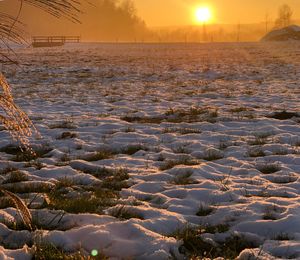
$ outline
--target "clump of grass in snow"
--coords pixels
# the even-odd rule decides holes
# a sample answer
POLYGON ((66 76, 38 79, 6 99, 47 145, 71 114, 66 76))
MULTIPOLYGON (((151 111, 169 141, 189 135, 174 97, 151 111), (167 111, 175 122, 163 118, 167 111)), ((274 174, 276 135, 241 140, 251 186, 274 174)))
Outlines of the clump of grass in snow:
POLYGON ((289 150, 285 148, 281 148, 273 152, 273 155, 286 155, 290 152, 287 151, 289 150))
POLYGON ((259 132, 252 134, 254 135, 254 139, 250 139, 248 142, 249 145, 254 145, 252 146, 259 145, 264 145, 268 143, 268 138, 273 135, 273 132, 259 132))
POLYGON ((239 113, 248 111, 250 110, 246 107, 235 107, 237 108, 233 108, 229 110, 231 113, 239 113))
POLYGON ((75 125, 73 120, 71 119, 67 119, 63 121, 55 124, 50 125, 49 128, 52 129, 76 129, 76 125, 75 125))
POLYGON ((277 213, 283 212, 282 211, 282 209, 276 205, 274 204, 272 205, 267 206, 264 213, 262 218, 265 220, 277 220, 277 213))
POLYGON ((161 117, 145 117, 129 116, 123 116, 125 117, 121 117, 121 120, 131 123, 136 122, 136 123, 147 124, 160 124, 165 119, 161 117))
POLYGON ((168 127, 164 129, 163 132, 163 133, 167 134, 165 133, 178 133, 183 135, 194 134, 200 134, 202 131, 198 129, 194 128, 176 128, 168 127))
POLYGON ((25 181, 27 182, 17 183, 19 182, 13 183, 8 183, 3 185, 5 189, 11 191, 9 192, 18 193, 33 193, 37 192, 40 193, 49 192, 52 188, 53 187, 50 183, 44 182, 35 182, 25 181))
POLYGON ((199 163, 198 161, 190 158, 184 157, 183 157, 176 160, 167 160, 158 168, 162 171, 164 171, 172 168, 178 165, 186 165, 190 166, 194 165, 198 165, 199 163))
POLYGON ((64 132, 57 138, 58 140, 63 139, 69 139, 78 137, 79 136, 75 133, 67 131, 68 132, 64 132))
POLYGON ((124 188, 128 188, 129 186, 127 182, 127 181, 129 178, 128 171, 125 169, 121 168, 116 170, 113 172, 113 175, 109 176, 103 180, 101 187, 104 188, 112 190, 119 191, 123 189, 124 188))
POLYGON ((134 208, 123 205, 119 205, 109 210, 109 213, 110 215, 120 219, 127 220, 133 218, 141 219, 142 220, 144 219, 143 216, 134 211, 134 208))
POLYGON ((191 123, 192 122, 202 121, 215 122, 215 118, 219 117, 218 116, 218 109, 216 108, 202 107, 191 107, 188 109, 175 109, 171 108, 165 112, 166 120, 166 121, 174 123, 187 122, 191 123))
POLYGON ((211 214, 214 210, 214 208, 210 206, 204 205, 200 205, 200 207, 196 214, 198 216, 207 216, 211 214))
POLYGON ((289 175, 279 176, 274 177, 271 181, 274 183, 281 184, 285 184, 297 181, 298 177, 296 175, 290 174, 289 175))
POLYGON ((57 184, 55 189, 48 194, 50 200, 49 207, 58 210, 63 210, 70 213, 95 213, 102 214, 104 209, 110 207, 115 206, 119 197, 119 191, 124 188, 128 188, 129 186, 127 181, 129 177, 128 173, 126 169, 109 169, 103 168, 102 174, 99 173, 99 178, 103 181, 100 185, 89 187, 75 185, 72 180, 66 179, 61 179, 59 183, 57 184), (77 195, 71 198, 68 197, 70 192, 75 191, 73 186, 76 186, 77 195), (81 189, 80 193, 77 192, 81 189))
POLYGON ((249 149, 248 152, 248 156, 251 157, 262 157, 266 156, 265 152, 263 151, 261 147, 256 147, 252 149, 249 149))
POLYGON ((172 148, 172 151, 177 154, 188 154, 189 152, 188 148, 184 145, 183 145, 176 147, 172 148))
POLYGON ((76 213, 74 214, 83 213, 95 213, 102 214, 104 209, 115 205, 118 198, 118 192, 112 190, 104 189, 101 187, 85 187, 89 190, 85 190, 81 187, 77 186, 75 192, 74 186, 71 182, 61 181, 56 187, 56 188, 48 193, 49 202, 45 206, 48 208, 58 210, 62 210, 69 213, 76 213), (74 195, 72 194, 70 198, 70 193, 74 193, 74 195), (80 193, 77 191, 80 190, 80 193))
POLYGON ((67 253, 65 252, 61 249, 50 243, 44 242, 35 243, 33 250, 34 250, 33 257, 34 260, 81 260, 85 259, 90 260, 107 260, 110 259, 103 254, 100 251, 96 257, 84 255, 82 252, 71 253, 67 253))
POLYGON ((258 245, 248 240, 244 237, 239 235, 233 234, 224 241, 226 242, 219 243, 215 242, 211 242, 202 238, 201 235, 205 233, 221 233, 229 231, 229 225, 220 225, 194 228, 190 227, 180 230, 173 235, 177 239, 183 241, 183 245, 179 248, 180 252, 184 253, 186 257, 196 259, 201 259, 206 258, 213 259, 218 257, 222 257, 226 259, 235 259, 240 253, 242 251, 247 248, 256 248, 258 245))
POLYGON ((232 142, 226 140, 222 140, 222 138, 219 142, 218 148, 221 150, 225 150, 227 148, 231 146, 233 146, 232 142))
POLYGON ((5 175, 11 172, 19 170, 17 168, 10 166, 8 166, 6 167, 1 170, 0 171, 0 175, 5 175))
POLYGON ((290 119, 294 117, 299 117, 299 114, 294 112, 289 112, 285 110, 284 110, 280 112, 275 112, 268 116, 269 118, 273 118, 279 120, 286 120, 290 119))
POLYGON ((105 149, 101 150, 100 150, 93 154, 87 155, 89 156, 84 156, 84 158, 81 158, 87 161, 94 162, 92 161, 97 161, 101 160, 110 159, 113 157, 113 152, 109 150, 105 149))
POLYGON ((293 142, 293 146, 298 147, 300 147, 300 139, 297 140, 293 142))
POLYGON ((25 164, 24 167, 26 168, 33 167, 38 170, 40 170, 45 167, 47 166, 45 165, 38 160, 33 160, 35 161, 30 161, 25 164))
POLYGON ((4 184, 11 183, 15 183, 19 182, 28 181, 29 177, 28 179, 27 173, 26 175, 25 173, 18 170, 16 171, 14 171, 10 173, 7 179, 3 182, 1 183, 4 184))
POLYGON ((66 196, 62 196, 57 194, 54 196, 50 196, 50 203, 48 207, 52 209, 61 210, 63 210, 69 213, 76 213, 74 214, 83 213, 102 213, 103 209, 107 207, 111 206, 115 204, 111 197, 109 193, 107 193, 103 199, 99 198, 95 196, 88 195, 75 198, 69 198, 69 200, 66 196))
POLYGON ((265 212, 265 213, 262 218, 264 219, 262 220, 276 220, 277 218, 274 214, 273 212, 269 211, 265 212))
POLYGON ((136 129, 132 127, 128 126, 130 127, 125 128, 124 131, 125 133, 129 133, 136 132, 136 129))
POLYGON ((254 146, 259 145, 263 145, 267 144, 267 138, 263 138, 259 137, 256 136, 254 140, 252 140, 252 139, 248 141, 248 144, 254 146))
POLYGON ((121 175, 126 176, 127 180, 128 178, 128 170, 125 168, 112 168, 102 167, 94 170, 86 169, 82 169, 83 172, 86 173, 90 174, 97 178, 102 179, 112 176, 119 176, 121 175))
POLYGON ((197 184, 198 182, 192 178, 191 177, 193 173, 192 171, 187 171, 176 175, 172 181, 173 184, 178 185, 182 185, 197 184))
POLYGON ((75 183, 73 179, 65 177, 58 179, 58 183, 56 185, 56 189, 64 188, 69 187, 75 186, 75 183))
POLYGON ((221 151, 212 149, 208 149, 210 150, 207 150, 201 158, 207 161, 213 161, 218 160, 223 158, 224 156, 221 151))
POLYGON ((269 164, 265 163, 267 164, 259 165, 258 164, 257 168, 261 173, 266 174, 270 174, 280 171, 281 169, 280 165, 278 164, 271 163, 269 164))
POLYGON ((6 146, 1 148, 0 151, 0 152, 4 152, 8 154, 14 155, 15 156, 11 159, 14 161, 20 162, 24 162, 34 160, 38 158, 42 157, 46 154, 50 152, 53 149, 46 145, 34 148, 35 149, 31 148, 31 150, 26 150, 26 149, 19 146, 12 145, 8 145, 6 146))
POLYGON ((283 233, 285 232, 281 233, 277 235, 272 239, 274 240, 283 241, 287 241, 292 240, 295 238, 287 233, 283 233))
POLYGON ((120 150, 120 153, 130 155, 132 155, 141 150, 147 151, 149 149, 141 144, 134 144, 132 145, 131 145, 124 147, 120 150))
POLYGON ((226 175, 221 176, 223 177, 217 178, 215 179, 215 183, 216 182, 220 185, 221 189, 221 191, 226 191, 230 190, 229 183, 230 185, 230 178, 232 175, 232 168, 231 168, 229 173, 226 175))

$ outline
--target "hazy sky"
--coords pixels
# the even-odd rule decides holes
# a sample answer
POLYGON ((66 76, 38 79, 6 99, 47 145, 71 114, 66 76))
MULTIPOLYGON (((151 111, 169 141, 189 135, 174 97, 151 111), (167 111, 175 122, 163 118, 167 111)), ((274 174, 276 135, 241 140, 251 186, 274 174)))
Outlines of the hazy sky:
POLYGON ((300 18, 300 0, 134 0, 139 14, 146 22, 150 26, 160 26, 183 25, 192 24, 194 21, 193 13, 196 6, 203 5, 210 6, 213 11, 214 22, 219 23, 255 23, 263 21, 267 11, 270 15, 271 19, 275 20, 277 16, 277 11, 279 6, 285 3, 291 6, 294 11, 294 18, 300 18))
MULTIPOLYGON (((268 11, 271 20, 275 20, 277 16, 278 7, 283 4, 287 4, 290 5, 294 12, 293 18, 298 20, 300 17, 300 0, 133 0, 136 6, 139 16, 145 21, 148 26, 175 26, 196 24, 194 15, 196 6, 209 6, 213 14, 213 18, 211 22, 221 24, 254 23, 263 22, 268 11)), ((19 2, 16 0, 7 0, 0 3, 0 10, 1 12, 1 6, 10 6, 19 2)), ((91 2, 96 2, 99 0, 88 0, 91 2)), ((14 13, 17 13, 18 8, 15 9, 14 13)))

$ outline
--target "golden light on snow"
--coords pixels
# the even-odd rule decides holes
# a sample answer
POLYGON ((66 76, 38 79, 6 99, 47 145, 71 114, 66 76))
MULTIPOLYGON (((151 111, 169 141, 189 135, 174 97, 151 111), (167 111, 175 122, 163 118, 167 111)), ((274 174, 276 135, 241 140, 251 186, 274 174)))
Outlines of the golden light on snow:
POLYGON ((195 17, 195 21, 198 23, 205 23, 209 22, 212 18, 212 13, 210 8, 208 7, 197 7, 195 10, 195 14, 194 12, 195 17))

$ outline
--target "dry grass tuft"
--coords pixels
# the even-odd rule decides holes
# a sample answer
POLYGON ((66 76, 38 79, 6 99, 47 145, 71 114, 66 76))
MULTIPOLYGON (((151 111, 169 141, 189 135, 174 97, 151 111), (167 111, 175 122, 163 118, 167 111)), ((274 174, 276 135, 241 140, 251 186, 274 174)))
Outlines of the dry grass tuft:
POLYGON ((11 199, 10 200, 13 202, 13 203, 18 211, 19 214, 24 224, 31 230, 32 230, 32 216, 28 208, 20 197, 13 193, 8 191, 1 188, 0 187, 0 192, 1 192, 11 199))

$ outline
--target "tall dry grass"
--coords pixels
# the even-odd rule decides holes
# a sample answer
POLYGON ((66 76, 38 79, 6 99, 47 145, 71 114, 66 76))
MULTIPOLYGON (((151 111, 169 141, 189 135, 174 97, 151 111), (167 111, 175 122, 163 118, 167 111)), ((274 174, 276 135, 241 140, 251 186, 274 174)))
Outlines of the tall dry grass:
MULTIPOLYGON (((20 7, 18 15, 14 17, 0 11, 0 64, 7 63, 18 63, 9 56, 15 51, 10 47, 11 43, 24 43, 22 24, 19 18, 24 4, 31 5, 52 15, 58 18, 63 17, 75 22, 79 22, 78 15, 80 12, 81 0, 75 0, 15 0, 20 2, 20 7)), ((29 146, 29 139, 35 129, 31 121, 26 114, 14 102, 10 87, 2 73, 0 73, 0 121, 9 132, 14 140, 20 141, 22 147, 27 149, 29 146)))
POLYGON ((32 216, 28 208, 21 198, 15 194, 4 189, 0 188, 0 192, 1 192, 5 195, 12 201, 16 208, 24 224, 31 230, 32 230, 32 216))
POLYGON ((78 15, 80 12, 81 1, 79 0, 46 0, 48 1, 42 0, 18 0, 22 3, 23 1, 25 4, 29 4, 38 8, 58 18, 63 17, 64 17, 71 20, 75 22, 79 22, 78 15))
POLYGON ((29 137, 34 133, 32 132, 37 132, 32 122, 29 118, 26 113, 21 110, 15 103, 12 95, 10 87, 6 80, 4 76, 0 73, 0 121, 3 124, 4 128, 8 130, 12 137, 15 141, 19 141, 22 149, 30 149, 29 137))
MULTIPOLYGON (((78 23, 78 14, 80 11, 79 7, 82 1, 78 0, 18 0, 20 3, 20 7, 18 15, 14 17, 0 11, 0 64, 12 63, 14 64, 18 63, 10 57, 10 53, 15 53, 11 47, 11 43, 24 43, 22 24, 19 20, 20 14, 24 4, 28 4, 38 8, 58 18, 63 17, 78 23)), ((21 149, 29 149, 31 152, 29 138, 36 130, 32 122, 24 111, 15 104, 10 87, 3 74, 0 71, 0 124, 3 124, 4 128, 8 130, 14 140, 19 141, 21 149)), ((19 196, 0 187, 0 192, 11 199, 19 213, 25 225, 32 231, 32 216, 27 206, 19 196)))

